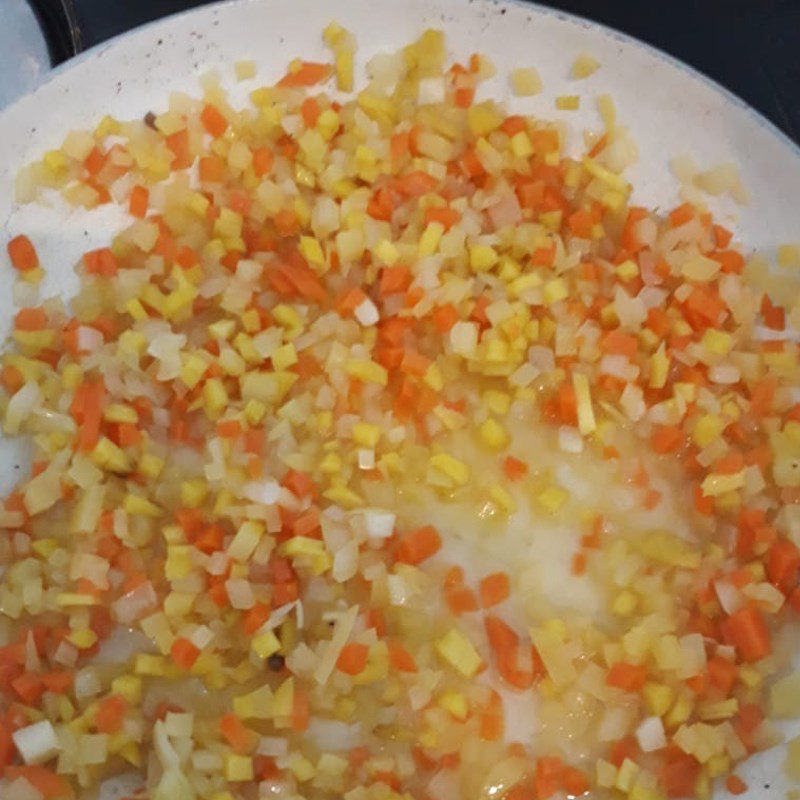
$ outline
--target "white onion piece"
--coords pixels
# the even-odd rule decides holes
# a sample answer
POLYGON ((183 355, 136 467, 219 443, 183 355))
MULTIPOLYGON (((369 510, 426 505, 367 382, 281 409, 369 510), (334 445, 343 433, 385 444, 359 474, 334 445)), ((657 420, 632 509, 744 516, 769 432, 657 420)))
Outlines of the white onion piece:
POLYGON ((651 716, 643 720, 636 730, 636 738, 640 747, 643 752, 652 752, 664 748, 667 744, 665 732, 661 718, 657 716, 651 716))
POLYGON ((322 752, 328 751, 335 752, 349 750, 359 746, 364 739, 360 723, 349 724, 335 720, 325 719, 315 717, 310 722, 304 738, 314 743, 322 752))
POLYGON ((56 732, 51 722, 47 720, 43 720, 15 731, 12 736, 15 745, 26 764, 41 764, 55 756, 61 749, 56 732))
POLYGON ((15 435, 19 432, 20 425, 40 404, 42 400, 41 392, 36 382, 27 382, 11 397, 6 410, 4 430, 6 434, 15 435))
POLYGON ((365 508, 359 515, 363 521, 364 529, 366 534, 369 539, 385 539, 392 536, 394 530, 396 519, 396 515, 392 512, 386 510, 375 508, 365 508))
POLYGON ((253 502, 265 505, 273 505, 277 502, 280 495, 280 486, 276 481, 267 480, 259 482, 251 482, 244 485, 242 492, 242 496, 253 502))
POLYGON ((117 620, 124 624, 129 624, 142 616, 147 611, 155 607, 158 599, 154 589, 150 581, 146 581, 124 595, 112 604, 112 610, 117 620))

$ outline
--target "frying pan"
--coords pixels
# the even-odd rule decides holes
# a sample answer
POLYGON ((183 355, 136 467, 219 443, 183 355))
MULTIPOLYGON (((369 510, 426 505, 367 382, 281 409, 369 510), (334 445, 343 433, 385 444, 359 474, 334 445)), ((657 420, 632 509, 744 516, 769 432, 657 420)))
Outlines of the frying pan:
MULTIPOLYGON (((189 11, 140 28, 84 53, 56 70, 43 85, 0 113, 0 221, 5 239, 24 231, 35 240, 47 274, 42 294, 71 293, 78 285, 72 268, 84 250, 102 245, 125 220, 121 210, 105 206, 90 212, 68 210, 57 203, 18 207, 13 202, 13 179, 19 166, 60 143, 68 129, 92 127, 104 114, 131 119, 164 108, 170 91, 198 91, 198 76, 215 68, 239 101, 259 82, 274 82, 295 55, 322 61, 326 56, 319 32, 333 18, 354 32, 359 43, 358 68, 375 52, 398 49, 429 26, 445 29, 449 52, 462 58, 477 50, 490 56, 499 74, 487 90, 495 96, 508 95, 507 73, 516 66, 536 66, 546 89, 536 97, 512 100, 514 111, 569 121, 571 131, 600 127, 595 98, 603 92, 613 95, 619 122, 629 127, 640 149, 639 163, 629 171, 637 202, 666 208, 677 201, 676 184, 667 167, 670 157, 689 152, 703 168, 729 160, 738 164, 752 201, 744 207, 724 199, 713 204, 715 211, 747 246, 773 256, 775 245, 795 240, 800 230, 800 151, 790 140, 736 97, 684 65, 639 42, 592 23, 529 4, 475 0, 238 0, 189 11), (571 61, 584 51, 601 61, 601 70, 579 84, 567 79, 571 61), (258 80, 236 84, 233 74, 233 62, 250 58, 258 63, 258 80), (555 111, 554 98, 560 94, 581 94, 578 112, 555 111)), ((751 797, 785 797, 781 747, 753 759, 741 773, 751 786, 751 797)), ((0 490, 8 491, 25 456, 8 442, 0 442, 0 490)), ((12 291, 0 291, 0 325, 6 334, 13 315, 12 291)), ((4 286, 11 287, 11 271, 2 266, 4 286)), ((103 793, 110 798, 119 787, 110 784, 103 793)), ((574 132, 571 146, 581 144, 574 132)))

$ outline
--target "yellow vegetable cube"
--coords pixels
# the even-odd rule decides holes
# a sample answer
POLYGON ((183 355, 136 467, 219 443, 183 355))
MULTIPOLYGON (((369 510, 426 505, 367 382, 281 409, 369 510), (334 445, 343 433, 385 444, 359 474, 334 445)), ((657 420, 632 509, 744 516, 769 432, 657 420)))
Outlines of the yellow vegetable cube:
POLYGON ((466 678, 474 677, 483 665, 483 661, 470 640, 462 633, 456 629, 452 629, 446 634, 435 642, 436 653, 449 665, 466 678))

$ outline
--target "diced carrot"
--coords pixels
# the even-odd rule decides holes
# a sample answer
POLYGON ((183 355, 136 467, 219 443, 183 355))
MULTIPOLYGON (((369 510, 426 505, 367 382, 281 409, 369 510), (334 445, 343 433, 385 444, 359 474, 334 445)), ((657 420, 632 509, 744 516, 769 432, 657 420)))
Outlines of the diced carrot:
POLYGON ((535 249, 531 255, 531 264, 534 266, 539 266, 552 267, 555 256, 555 246, 550 246, 546 247, 539 247, 535 249))
POLYGON ((320 512, 318 507, 313 506, 298 516, 295 520, 292 526, 292 531, 295 536, 299 536, 307 538, 320 538, 320 512))
POLYGON ((491 615, 486 615, 484 619, 484 624, 490 645, 495 652, 501 652, 511 649, 516 648, 519 642, 519 637, 514 630, 498 617, 491 615))
POLYGON ((650 444, 653 450, 659 454, 666 454, 678 450, 684 442, 684 434, 681 426, 655 426, 650 438, 650 444))
POLYGON ((388 646, 390 663, 396 671, 413 673, 418 671, 415 659, 398 641, 389 641, 388 646))
POLYGON ((173 662, 177 666, 184 670, 190 670, 196 661, 200 654, 200 650, 189 640, 183 637, 177 637, 174 641, 171 648, 171 657, 173 662))
POLYGON ((192 165, 193 159, 190 149, 188 130, 185 128, 169 135, 165 139, 166 147, 172 152, 173 156, 171 167, 176 170, 185 169, 192 165))
POLYGON ((409 320, 401 317, 388 317, 380 322, 379 327, 379 336, 380 340, 396 347, 402 347, 406 332, 409 328, 409 320))
POLYGON ((765 325, 772 330, 780 331, 785 329, 785 318, 786 316, 785 309, 781 306, 773 304, 768 294, 765 293, 762 300, 761 308, 761 312, 765 325))
MULTIPOLYGON (((705 693, 707 686, 707 678, 703 673, 685 679, 684 683, 694 694, 699 695, 705 693)), ((693 628, 690 622, 690 629, 694 629, 693 628)))
POLYGON ((526 463, 512 456, 505 456, 503 463, 503 470, 505 474, 510 480, 515 481, 520 480, 528 474, 529 469, 526 463))
POLYGON ((39 676, 31 672, 25 672, 11 682, 11 686, 19 697, 26 705, 33 706, 37 705, 45 689, 45 687, 39 676))
POLYGON ((526 130, 527 126, 525 118, 519 115, 509 115, 501 124, 500 128, 507 136, 512 137, 518 133, 526 130))
POLYGON ((432 206, 425 210, 425 221, 427 225, 433 222, 437 222, 443 225, 445 230, 449 230, 451 227, 459 222, 461 218, 461 214, 452 208, 432 206))
POLYGON ((129 200, 129 213, 133 216, 139 218, 144 218, 147 214, 149 199, 149 190, 145 187, 140 185, 136 185, 132 188, 129 200))
POLYGON ((24 385, 25 381, 23 374, 18 368, 12 365, 4 365, 0 370, 0 381, 8 394, 13 395, 24 385))
POLYGON ((222 548, 224 537, 224 533, 222 529, 219 525, 214 524, 206 527, 193 539, 193 545, 203 553, 210 554, 222 548))
POLYGON ((284 135, 278 142, 277 145, 278 152, 285 158, 290 161, 295 161, 299 150, 299 145, 295 139, 284 135))
POLYGON ((101 171, 105 164, 107 159, 107 154, 105 154, 95 145, 84 160, 83 165, 86 170, 91 176, 95 176, 101 171))
POLYGON ((401 176, 396 179, 395 184, 397 191, 404 195, 412 197, 418 197, 432 191, 437 185, 437 180, 428 173, 421 170, 417 170, 401 176))
POLYGON ((557 757, 542 757, 537 760, 535 769, 534 782, 536 800, 546 800, 562 788, 562 780, 564 772, 564 765, 562 760, 557 757))
POLYGON ((40 677, 47 691, 58 694, 63 694, 73 685, 74 679, 74 675, 71 671, 65 670, 43 673, 40 677))
MULTIPOLYGON (((14 729, 8 720, 4 721, 0 717, 0 773, 1 775, 14 757, 15 747, 12 736, 14 729)), ((0 686, 3 684, 0 681, 0 686)))
POLYGON ((638 350, 638 341, 636 337, 630 334, 626 334, 621 329, 616 328, 601 338, 600 345, 600 351, 609 354, 622 355, 630 359, 635 358, 638 350))
POLYGON ((655 307, 648 310, 646 326, 658 336, 663 338, 669 333, 670 327, 670 322, 667 313, 663 309, 655 307))
POLYGON ((608 134, 603 134, 596 142, 588 152, 587 154, 589 158, 594 158, 598 155, 605 149, 608 144, 608 134))
POLYGON ((266 445, 266 431, 262 428, 245 429, 243 439, 244 451, 252 454, 262 456, 266 445))
POLYGON ((576 768, 569 766, 565 766, 562 775, 562 786, 568 797, 579 797, 587 793, 589 789, 589 782, 585 774, 576 768))
POLYGON ((763 615, 756 608, 746 607, 732 614, 723 624, 723 631, 737 650, 742 659, 747 662, 759 661, 772 653, 769 634, 763 615))
POLYGON ((117 694, 113 694, 99 701, 96 708, 94 716, 94 723, 99 733, 114 734, 121 730, 124 721, 128 706, 125 698, 117 694))
POLYGON ((427 525, 403 534, 400 538, 396 550, 396 559, 401 562, 416 565, 434 555, 441 547, 441 538, 438 532, 433 526, 427 525))
POLYGON ((116 275, 118 270, 118 262, 116 257, 110 248, 101 248, 99 249, 86 252, 83 256, 83 263, 87 274, 98 275, 104 277, 112 277, 116 275))
POLYGON ((363 301, 367 299, 367 295, 358 287, 351 287, 343 291, 335 301, 334 305, 339 314, 343 316, 351 315, 354 311, 363 301))
POLYGON ((328 296, 327 290, 316 275, 308 266, 280 265, 271 272, 272 275, 279 274, 284 282, 289 284, 290 288, 289 294, 294 294, 306 299, 321 303, 327 300, 328 296))
POLYGON ((68 784, 62 776, 58 775, 51 769, 44 766, 36 765, 16 766, 10 765, 6 768, 5 776, 8 781, 13 781, 19 778, 23 778, 29 783, 45 798, 58 798, 62 799, 73 796, 68 784))
POLYGON ((591 239, 594 224, 594 220, 591 214, 584 209, 579 209, 568 216, 567 223, 573 235, 580 238, 587 239, 591 239))
POLYGON ((734 451, 730 453, 714 462, 713 469, 714 473, 723 474, 735 474, 742 470, 745 466, 744 458, 739 451, 734 451))
POLYGON ((254 747, 258 739, 258 735, 253 731, 247 728, 237 715, 229 712, 222 715, 219 724, 220 731, 225 739, 234 751, 240 754, 250 752, 254 747))
POLYGON ((572 574, 578 576, 583 575, 586 571, 586 554, 582 552, 578 552, 573 555, 571 565, 571 570, 572 574))
POLYGON ((728 791, 729 792, 734 795, 740 795, 744 793, 748 790, 748 785, 738 776, 734 774, 727 775, 725 782, 725 786, 728 791))
POLYGON ((70 407, 70 413, 80 425, 78 437, 78 449, 82 452, 88 452, 92 450, 99 439, 102 421, 102 408, 106 393, 105 386, 102 380, 92 382, 86 382, 80 385, 76 391, 73 401, 70 407))
POLYGON ((200 119, 201 123, 205 129, 212 137, 217 138, 223 135, 230 124, 227 119, 214 104, 206 103, 203 108, 200 115, 200 119))
POLYGON ((390 192, 386 189, 380 189, 373 193, 368 202, 367 213, 373 218, 385 221, 390 221, 394 210, 395 203, 390 192))
POLYGON ((218 581, 214 582, 209 579, 208 595, 217 607, 223 608, 229 605, 229 600, 224 581, 218 581))
POLYGON ((575 391, 571 381, 559 385, 556 398, 558 417, 563 424, 572 425, 577 425, 577 400, 575 391))
POLYGON ((464 572, 463 568, 457 565, 453 565, 446 573, 443 580, 443 585, 445 589, 456 587, 462 585, 464 581, 464 572))
POLYGON ((776 379, 770 375, 750 385, 750 408, 754 416, 758 417, 767 416, 771 410, 778 384, 776 379))
POLYGON ((289 209, 283 209, 275 214, 274 219, 275 228, 280 235, 286 237, 296 234, 299 229, 299 221, 295 212, 289 209))
POLYGON ((676 208, 671 211, 668 216, 671 227, 678 227, 690 221, 695 215, 695 209, 693 205, 687 202, 676 208))
POLYGON ((738 274, 743 271, 745 264, 744 257, 738 251, 732 250, 725 250, 721 251, 716 251, 710 254, 710 258, 720 263, 723 272, 738 274))
POLYGON ((642 665, 636 665, 625 662, 617 662, 610 667, 606 677, 606 684, 629 692, 639 691, 643 687, 646 680, 647 672, 646 667, 642 665))
POLYGON ((788 539, 781 538, 774 542, 767 553, 766 562, 766 570, 769 581, 786 594, 790 594, 797 586, 800 569, 800 550, 788 539))
POLYGON ((613 742, 609 754, 608 760, 616 766, 620 766, 626 758, 635 761, 638 751, 638 744, 635 736, 629 735, 613 742))
POLYGON ((249 635, 253 634, 265 623, 270 616, 271 612, 270 606, 264 603, 256 602, 254 606, 245 613, 242 622, 245 633, 249 635))
POLYGON ((453 94, 453 101, 455 106, 459 108, 469 108, 474 100, 475 94, 475 89, 472 87, 457 87, 453 94))
POLYGON ((508 598, 510 593, 510 585, 508 575, 504 572, 497 572, 489 575, 482 579, 479 585, 479 589, 481 604, 484 608, 489 608, 502 602, 508 598))
POLYGON ((464 173, 469 177, 473 179, 479 178, 485 174, 485 169, 482 163, 478 157, 474 146, 467 148, 460 157, 459 164, 464 173))
POLYGON ((737 717, 734 719, 733 724, 737 734, 749 751, 755 750, 754 734, 760 727, 764 719, 764 713, 760 706, 750 703, 741 703, 737 717))
POLYGON ((117 428, 116 443, 122 448, 134 446, 140 444, 143 439, 143 435, 140 429, 135 424, 127 423, 118 423, 117 428))
POLYGON ((497 741, 502 737, 504 728, 503 716, 499 713, 485 713, 480 716, 479 721, 479 737, 485 741, 497 741))
POLYGON ((301 62, 296 69, 290 69, 288 73, 276 84, 280 87, 293 88, 310 86, 319 83, 328 79, 332 73, 332 67, 328 64, 309 62, 301 62))
POLYGON ((398 160, 408 153, 410 145, 410 134, 406 131, 404 132, 394 133, 390 140, 390 152, 393 162, 398 160))
MULTIPOLYGON (((354 769, 360 768, 369 757, 370 753, 369 749, 365 746, 362 745, 351 749, 348 754, 348 764, 354 769)), ((417 759, 416 752, 419 748, 415 748, 415 753, 414 758, 417 759)))
POLYGON ((434 325, 439 333, 443 334, 449 332, 455 324, 460 318, 458 311, 451 303, 438 307, 433 311, 431 317, 434 325))
POLYGON ((17 331, 36 331, 44 329, 47 325, 47 315, 43 307, 37 307, 35 308, 23 308, 19 310, 15 316, 14 326, 17 331))
POLYGON ((725 696, 729 696, 738 677, 738 667, 732 662, 726 659, 716 656, 708 661, 707 668, 708 676, 710 684, 716 688, 725 696))
POLYGON ((242 431, 241 422, 237 419, 229 419, 217 422, 216 430, 218 436, 225 438, 234 438, 240 435, 242 431))
POLYGON ((37 253, 34 246, 29 238, 25 234, 20 234, 10 240, 7 244, 7 252, 12 264, 14 268, 21 272, 26 272, 36 269, 39 265, 39 261, 37 253))
POLYGON ((473 591, 469 587, 463 586, 455 586, 446 589, 444 593, 445 601, 450 611, 455 615, 473 612, 478 610, 478 601, 473 591))
POLYGON ((385 617, 382 611, 377 608, 369 608, 366 614, 366 626, 375 630, 376 634, 380 637, 386 635, 387 625, 385 617))
POLYGON ((659 780, 669 798, 694 797, 696 786, 701 770, 699 762, 691 756, 675 748, 675 752, 670 754, 663 764, 659 774, 659 780))
POLYGON ((344 673, 352 676, 360 674, 366 666, 369 653, 369 647, 362 643, 348 643, 342 649, 336 663, 337 669, 344 673))
POLYGON ((262 177, 270 171, 274 163, 274 155, 271 149, 266 146, 261 146, 253 150, 253 168, 257 177, 262 177))
POLYGON ((299 596, 299 587, 296 580, 275 583, 272 588, 272 601, 275 606, 279 607, 293 601, 297 600, 299 596))
POLYGON ((733 236, 732 232, 722 226, 715 224, 713 227, 716 247, 720 249, 727 248, 733 236))
POLYGON ((519 636, 512 628, 499 618, 492 615, 486 615, 484 622, 486 633, 495 658, 495 664, 502 679, 510 685, 518 689, 524 690, 531 686, 535 677, 545 675, 545 670, 540 657, 535 648, 531 648, 532 669, 520 669, 519 662, 521 645, 519 636))
POLYGON ((559 132, 552 128, 540 128, 535 130, 530 131, 529 134, 534 149, 542 153, 558 151, 560 147, 559 132))
MULTIPOLYGON (((222 181, 224 175, 225 163, 220 157, 213 153, 206 156, 201 157, 198 165, 200 182, 218 183, 222 181)), ((256 170, 256 152, 255 150, 253 165, 256 170)))
POLYGON ((307 474, 293 470, 289 470, 280 483, 299 498, 312 497, 316 495, 316 491, 314 483, 307 474))
POLYGON ((280 776, 281 772, 275 762, 274 758, 257 754, 252 757, 255 777, 259 781, 266 781, 280 776))
POLYGON ((412 277, 409 267, 401 265, 384 268, 381 273, 379 288, 381 295, 385 295, 405 291, 411 283, 412 277))
POLYGON ((313 128, 316 126, 317 120, 321 112, 321 108, 315 97, 308 97, 302 102, 300 109, 300 113, 307 128, 313 128))
POLYGON ((404 373, 421 377, 425 375, 431 364, 429 359, 416 351, 411 349, 406 349, 403 354, 400 366, 404 373))

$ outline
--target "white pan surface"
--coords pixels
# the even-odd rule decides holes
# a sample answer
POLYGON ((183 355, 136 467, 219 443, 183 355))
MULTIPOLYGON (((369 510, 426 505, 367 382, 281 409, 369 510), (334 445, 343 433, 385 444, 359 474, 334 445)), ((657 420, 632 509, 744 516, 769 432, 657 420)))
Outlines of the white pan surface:
MULTIPOLYGON (((325 60, 320 30, 333 18, 357 35, 359 68, 376 52, 396 49, 416 38, 426 26, 444 29, 450 54, 461 59, 476 51, 487 54, 498 68, 498 77, 481 91, 508 98, 513 111, 569 121, 576 149, 582 128, 601 128, 595 98, 609 92, 617 105, 618 121, 631 129, 640 151, 639 163, 626 174, 635 185, 634 202, 670 208, 677 201, 677 184, 667 168, 670 157, 690 152, 703 169, 727 160, 737 163, 752 200, 743 208, 726 201, 710 204, 746 247, 771 255, 776 245, 800 239, 800 149, 739 100, 684 65, 644 45, 600 26, 527 4, 455 0, 238 0, 191 11, 138 29, 86 53, 54 72, 47 82, 0 113, 0 222, 3 241, 22 231, 32 236, 47 272, 43 295, 71 291, 77 284, 72 267, 84 251, 107 242, 110 232, 127 221, 119 210, 106 207, 90 212, 69 211, 59 205, 16 207, 13 201, 13 179, 18 167, 61 143, 67 130, 92 127, 105 114, 128 119, 165 108, 170 90, 198 92, 198 76, 217 68, 225 84, 241 97, 261 82, 275 82, 293 56, 325 60), (544 93, 531 98, 511 99, 506 77, 512 67, 536 66, 544 82, 544 93), (595 56, 603 66, 590 78, 577 82, 568 80, 569 64, 583 51, 595 56), (236 85, 233 62, 249 58, 258 62, 258 79, 236 85), (579 112, 556 112, 553 99, 560 94, 581 94, 579 112)), ((753 759, 739 774, 750 784, 750 798, 783 798, 788 787, 782 775, 782 747, 753 759)), ((0 298, 0 325, 5 336, 12 320, 11 268, 3 265, 0 298)), ((15 482, 18 453, 0 441, 0 487, 4 492, 15 482)))

